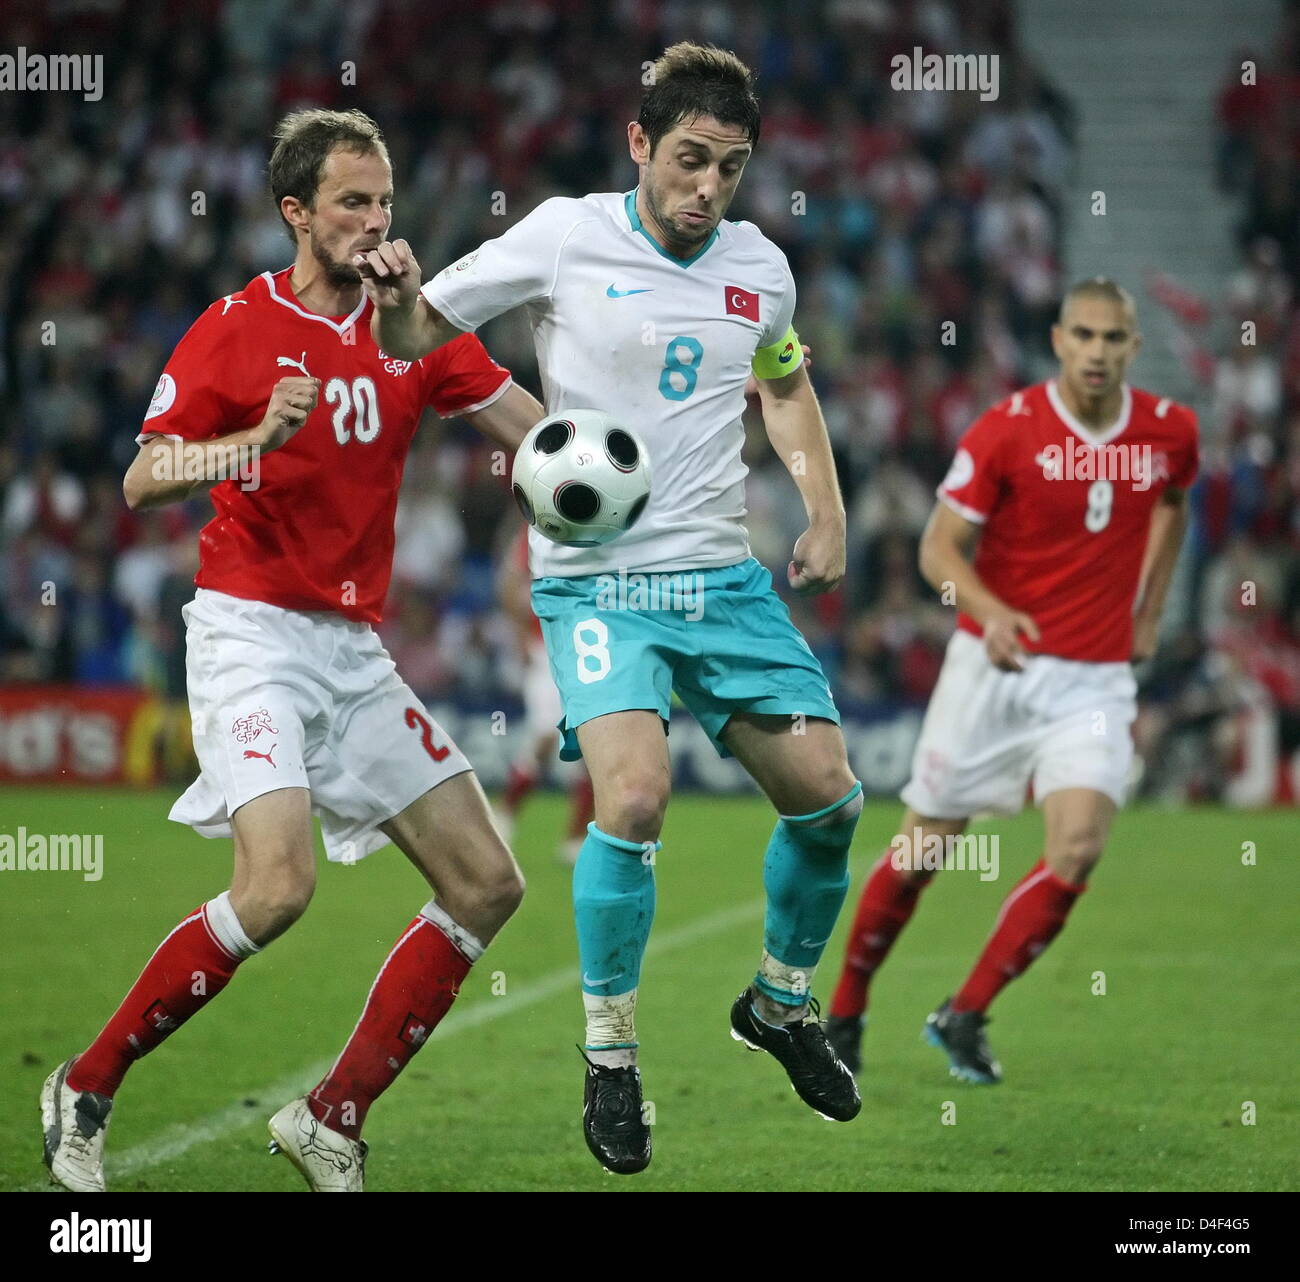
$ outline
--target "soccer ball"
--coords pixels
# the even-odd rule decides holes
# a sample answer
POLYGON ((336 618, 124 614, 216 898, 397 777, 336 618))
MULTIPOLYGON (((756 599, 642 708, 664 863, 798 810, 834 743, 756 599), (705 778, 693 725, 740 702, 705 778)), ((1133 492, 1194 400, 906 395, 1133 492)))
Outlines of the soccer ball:
POLYGON ((535 425, 517 451, 512 472, 512 492, 527 522, 550 540, 569 547, 594 547, 616 538, 637 522, 649 498, 651 479, 648 452, 634 432, 609 413, 591 409, 577 409, 554 414, 535 425))

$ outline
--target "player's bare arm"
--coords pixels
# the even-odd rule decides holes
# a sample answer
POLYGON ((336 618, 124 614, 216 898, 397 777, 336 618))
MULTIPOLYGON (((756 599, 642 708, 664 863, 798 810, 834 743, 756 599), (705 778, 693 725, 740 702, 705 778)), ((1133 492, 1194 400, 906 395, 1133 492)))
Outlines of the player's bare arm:
POLYGON ((531 578, 526 565, 519 565, 514 556, 507 553, 501 560, 496 579, 497 600, 511 624, 516 651, 521 660, 525 659, 532 642, 532 632, 533 614, 530 594, 531 578))
POLYGON ((463 416, 468 423, 484 435, 513 452, 518 449, 530 429, 545 416, 545 407, 522 387, 512 384, 507 391, 486 407, 463 416))
POLYGON ((921 539, 919 565, 922 575, 933 588, 942 594, 949 584, 955 593, 955 605, 982 626, 985 649, 991 662, 1002 671, 1017 672, 1023 670, 1024 651, 1019 639, 1022 633, 1034 642, 1040 641, 1040 633, 1032 617, 1009 607, 986 588, 969 562, 982 529, 979 524, 968 520, 941 501, 936 504, 921 539))
POLYGON ((374 305, 371 327, 372 335, 382 351, 399 359, 416 361, 463 332, 453 326, 419 294, 422 281, 419 265, 407 241, 400 239, 391 242, 385 241, 372 250, 355 255, 352 260, 361 277, 363 289, 374 305))
POLYGON ((798 487, 809 519, 809 528, 798 538, 787 574, 792 589, 809 595, 835 589, 845 572, 845 511, 824 419, 804 366, 781 378, 758 381, 765 429, 772 444, 798 487))
POLYGON ((281 378, 274 387, 263 419, 254 427, 233 432, 205 442, 190 442, 161 437, 145 441, 123 480, 124 501, 133 510, 161 506, 186 499, 203 492, 231 475, 231 452, 245 448, 264 453, 279 448, 301 428, 318 402, 321 384, 319 379, 301 376, 281 378), (196 453, 202 452, 201 464, 196 453))
POLYGON ((1147 543, 1139 583, 1135 613, 1132 660, 1139 662, 1151 657, 1156 650, 1160 618, 1188 521, 1185 491, 1171 487, 1166 489, 1152 513, 1147 543))

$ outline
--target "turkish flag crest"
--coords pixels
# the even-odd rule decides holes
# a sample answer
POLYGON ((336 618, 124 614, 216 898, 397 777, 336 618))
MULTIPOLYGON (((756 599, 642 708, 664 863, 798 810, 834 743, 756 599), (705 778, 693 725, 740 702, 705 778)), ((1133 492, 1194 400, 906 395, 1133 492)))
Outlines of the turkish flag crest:
POLYGON ((759 294, 733 286, 727 286, 725 297, 725 308, 726 314, 734 314, 742 316, 755 322, 759 322, 759 294))

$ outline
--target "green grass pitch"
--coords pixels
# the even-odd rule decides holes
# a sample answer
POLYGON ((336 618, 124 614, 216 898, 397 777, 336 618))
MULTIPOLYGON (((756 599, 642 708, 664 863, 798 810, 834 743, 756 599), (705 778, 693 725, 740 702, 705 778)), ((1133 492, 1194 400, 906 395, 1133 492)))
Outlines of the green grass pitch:
MULTIPOLYGON (((876 981, 858 1120, 829 1125, 799 1103, 774 1060, 747 1052, 728 1036, 728 1005, 751 976, 761 943, 761 860, 772 816, 760 800, 682 797, 671 805, 658 867, 658 912, 637 1013, 646 1099, 654 1104, 655 1162, 637 1178, 607 1176, 588 1155, 581 1136, 581 1011, 566 870, 552 858, 565 803, 542 795, 525 812, 515 847, 530 884, 523 907, 477 967, 453 1013, 368 1116, 370 1190, 1258 1190, 1296 1187, 1300 1111, 1295 1096, 1296 826, 1294 814, 1135 810, 1120 815, 1106 856, 1061 938, 994 1006, 990 1038, 1007 1078, 995 1089, 960 1085, 919 1035, 924 1016, 960 983, 988 932, 1001 899, 1040 853, 1040 818, 1033 812, 988 828, 1001 839, 1001 878, 987 884, 968 871, 941 875, 876 981), (1104 972, 1105 995, 1094 995, 1094 972, 1104 972), (1249 840, 1257 863, 1241 862, 1249 840)), ((290 1164, 266 1155, 266 1117, 317 1079, 350 1033, 378 965, 427 895, 415 870, 391 847, 352 867, 323 865, 309 914, 241 972, 224 994, 130 1073, 118 1097, 105 1161, 110 1190, 296 1190, 304 1186, 290 1164)), ((165 821, 172 793, 0 789, 0 831, 103 833, 103 879, 90 883, 74 873, 0 871, 0 1189, 43 1188, 37 1097, 43 1077, 96 1033, 161 938, 183 914, 228 885, 230 847, 165 821)), ((829 999, 858 886, 898 821, 897 803, 868 805, 853 850, 853 888, 815 987, 829 999)))

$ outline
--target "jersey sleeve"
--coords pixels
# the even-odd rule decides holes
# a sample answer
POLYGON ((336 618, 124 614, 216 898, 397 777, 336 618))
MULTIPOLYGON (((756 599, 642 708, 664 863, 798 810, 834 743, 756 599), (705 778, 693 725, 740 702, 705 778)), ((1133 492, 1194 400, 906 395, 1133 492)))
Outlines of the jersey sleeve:
POLYGON ((245 410, 231 396, 238 330, 232 317, 223 324, 222 312, 215 303, 189 328, 163 369, 136 440, 139 445, 153 435, 193 441, 208 440, 244 426, 245 410))
POLYGON ((1171 470, 1170 484, 1177 489, 1185 490, 1191 487, 1199 471, 1199 441, 1198 422, 1194 411, 1185 407, 1180 407, 1186 431, 1185 444, 1175 465, 1171 470))
POLYGON ((1002 457, 1006 436, 1004 415, 990 410, 980 417, 962 437, 948 472, 936 491, 938 498, 964 518, 974 523, 983 524, 991 514, 1001 494, 1004 476, 1002 457))
POLYGON ((501 236, 488 241, 426 282, 421 291, 428 303, 459 329, 471 332, 494 317, 514 307, 549 297, 554 289, 562 247, 574 228, 593 214, 573 198, 555 197, 543 202, 501 236))
POLYGON ((783 291, 770 322, 761 336, 752 364, 753 374, 760 379, 781 378, 799 368, 804 362, 802 348, 792 324, 796 299, 796 286, 787 262, 782 253, 781 260, 783 291))
POLYGON ((432 362, 427 378, 427 401, 442 418, 451 418, 485 408, 503 394, 512 381, 509 371, 494 361, 478 338, 471 334, 462 335, 437 349, 426 359, 432 362))

